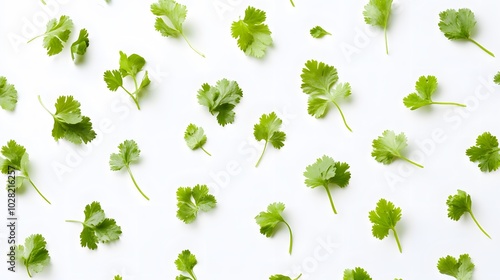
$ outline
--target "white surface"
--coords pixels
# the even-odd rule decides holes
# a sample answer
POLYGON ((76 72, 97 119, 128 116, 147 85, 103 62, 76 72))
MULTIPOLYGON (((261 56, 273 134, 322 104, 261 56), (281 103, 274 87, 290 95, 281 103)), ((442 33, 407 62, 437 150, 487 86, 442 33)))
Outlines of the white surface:
MULTIPOLYGON (((287 0, 257 1, 234 0, 180 1, 189 8, 185 28, 192 45, 208 56, 205 60, 190 49, 183 40, 162 37, 153 27, 155 18, 149 11, 150 1, 113 1, 108 5, 101 0, 81 1, 59 1, 49 18, 69 15, 75 23, 72 42, 81 28, 88 28, 91 44, 84 63, 74 66, 67 46, 59 56, 47 57, 40 38, 29 44, 11 44, 9 37, 23 35, 23 26, 46 13, 38 1, 0 1, 0 73, 17 87, 20 101, 14 114, 0 110, 0 144, 14 139, 27 148, 31 158, 32 178, 54 205, 48 206, 31 187, 18 196, 18 243, 34 232, 46 236, 52 264, 35 279, 86 279, 107 280, 120 273, 125 279, 173 279, 178 275, 173 262, 182 250, 190 248, 200 263, 194 268, 198 279, 266 279, 273 274, 305 275, 300 279, 341 279, 345 268, 364 267, 374 279, 452 279, 437 272, 436 263, 441 256, 469 253, 476 265, 473 279, 491 279, 497 272, 496 257, 500 243, 498 172, 482 173, 464 154, 481 132, 488 131, 500 137, 498 105, 500 89, 491 84, 491 76, 500 69, 500 63, 472 44, 448 41, 438 29, 438 13, 448 8, 468 7, 475 13, 478 24, 474 39, 500 56, 498 1, 400 1, 396 3, 388 34, 390 55, 385 55, 382 32, 364 24, 362 13, 366 1, 342 1, 296 0, 294 9, 287 0), (351 101, 340 104, 354 132, 350 133, 343 125, 339 113, 332 109, 325 119, 317 120, 307 114, 307 95, 300 90, 300 73, 307 59, 316 59, 337 67, 341 82, 350 82, 353 89, 351 101), (37 102, 38 94, 51 109, 58 96, 71 94, 81 102, 83 114, 91 118, 99 137, 87 146, 78 147, 65 141, 55 142, 51 135, 52 119, 37 102), (153 81, 139 112, 123 91, 109 92, 102 78, 104 70, 118 68, 119 50, 142 55, 153 81), (230 36, 230 23, 242 15, 249 4, 266 11, 274 43, 263 60, 246 57, 230 36), (244 93, 233 124, 221 128, 205 108, 197 104, 196 93, 204 82, 211 84, 222 78, 237 80, 244 93), (64 219, 83 219, 84 205, 98 200, 108 216, 116 219, 124 232, 120 240, 93 251, 79 247, 80 225, 64 223, 64 219), (351 165, 352 179, 346 189, 331 189, 339 215, 333 215, 324 190, 306 188, 302 174, 306 166, 325 154, 351 165), (219 201, 216 210, 200 215, 194 224, 186 225, 176 218, 176 188, 208 183, 219 201), (405 133, 409 139, 408 155, 426 166, 421 170, 400 161, 388 166, 377 163, 371 156, 371 141, 387 129, 405 133), (380 198, 386 198, 402 208, 402 220, 397 226, 404 253, 399 254, 393 235, 381 241, 372 236, 368 213, 380 198), (440 84, 435 100, 466 102, 468 109, 441 107, 411 111, 403 107, 402 98, 413 91, 415 82, 420 75, 436 75, 440 84), (283 119, 287 139, 281 151, 269 148, 259 168, 253 168, 262 147, 253 139, 253 126, 261 115, 275 110, 283 119), (287 255, 288 234, 284 228, 271 239, 261 235, 253 217, 275 200, 286 203, 285 217, 295 233, 293 255, 287 255), (109 171, 109 156, 124 139, 135 139, 142 151, 140 163, 132 166, 136 179, 151 201, 143 200, 126 173, 109 171), (456 223, 447 218, 445 199, 459 188, 471 193, 475 216, 494 239, 486 239, 468 216, 456 223), (188 149, 183 140, 184 129, 191 122, 203 127, 208 137, 205 147, 214 157, 188 149), (437 129, 444 135, 427 154, 418 144, 430 139, 437 129), (314 25, 320 25, 333 34, 320 40, 311 38, 308 32, 314 25), (391 185, 385 178, 391 174, 401 177, 401 182, 391 185), (54 168, 63 164, 69 171, 59 176, 54 168), (344 50, 355 47, 356 53, 348 56, 344 50), (224 11, 214 8, 221 2, 228 9, 224 11)), ((0 271, 1 279, 28 279, 23 266, 19 274, 7 273, 5 262, 0 271)), ((0 228, 0 248, 5 252, 6 227, 0 228)), ((0 209, 6 209, 6 192, 1 190, 0 209)), ((29 37, 43 32, 45 24, 41 23, 29 37)))

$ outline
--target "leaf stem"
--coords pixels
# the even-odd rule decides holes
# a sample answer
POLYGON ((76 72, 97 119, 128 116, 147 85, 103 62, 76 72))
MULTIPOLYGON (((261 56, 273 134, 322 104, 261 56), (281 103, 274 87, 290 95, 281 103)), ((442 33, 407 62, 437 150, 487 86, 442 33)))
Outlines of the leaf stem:
POLYGON ((119 86, 132 98, 138 109, 139 111, 140 109, 140 107, 138 101, 134 96, 134 95, 127 90, 123 85, 119 86))
POLYGON ((65 222, 77 223, 82 224, 83 224, 83 222, 75 220, 65 220, 65 222))
POLYGON ((148 200, 150 200, 148 196, 147 197, 139 187, 133 175, 129 166, 126 166, 128 172, 134 184, 137 189, 142 195, 142 196, 148 200))
POLYGON ((290 236, 289 247, 289 252, 290 256, 292 254, 293 240, 293 234, 291 228, 287 222, 283 220, 283 221, 288 228, 290 236))
POLYGON ((207 155, 212 156, 211 154, 202 147, 200 147, 207 155))
POLYGON ((30 278, 32 278, 32 276, 29 269, 29 265, 27 263, 26 268, 27 272, 30 278))
POLYGON ((490 235, 484 230, 476 219, 473 213, 471 212, 473 211, 469 211, 470 214, 472 218, 481 231, 490 239, 491 239, 490 235))
POLYGON ((302 276, 302 272, 298 277, 293 280, 297 280, 302 276))
POLYGON ((259 167, 258 166, 260 163, 262 159, 267 147, 268 142, 266 139, 266 142, 264 146, 264 148, 259 158, 257 163, 256 163, 255 167, 259 167))
POLYGON ((41 100, 41 98, 39 94, 38 97, 39 102, 46 111, 55 118, 55 115, 46 108, 41 100))
POLYGON ((458 103, 452 102, 438 102, 432 101, 431 104, 442 105, 451 105, 455 106, 466 107, 466 105, 458 103))
POLYGON ((290 0, 291 3, 294 8, 295 6, 295 5, 293 1, 294 0, 290 0))
POLYGON ((335 214, 337 214, 337 212, 334 205, 331 195, 330 191, 328 187, 328 185, 324 185, 324 187, 328 195, 329 200, 334 213, 335 214))
POLYGON ((392 232, 393 231, 400 253, 402 253, 402 249, 399 239, 397 232, 395 229, 396 228, 391 228, 392 232))
POLYGON ((191 49, 195 51, 197 53, 204 58, 205 58, 205 55, 194 48, 191 44, 187 38, 183 33, 184 32, 180 32, 181 35, 187 43, 191 49))
POLYGON ((387 56, 389 53, 388 46, 387 31, 387 26, 385 26, 384 31, 385 42, 386 52, 387 56))
POLYGON ((30 183, 42 198, 49 204, 51 204, 51 203, 39 190, 33 182, 29 176, 28 177, 27 176, 28 180, 30 183))
POLYGON ((403 156, 400 156, 400 158, 420 168, 424 168, 424 166, 413 161, 403 156))
POLYGON ((39 34, 41 35, 36 36, 28 41, 26 42, 29 43, 36 39, 45 35, 45 33, 43 34, 39 34))
POLYGON ((473 43, 479 47, 484 51, 490 55, 490 56, 495 57, 495 55, 480 44, 474 40, 470 38, 467 39, 467 40, 473 43))
POLYGON ((352 131, 352 130, 347 123, 344 115, 341 109, 338 104, 334 101, 332 99, 333 104, 336 106, 340 113, 343 120, 344 124, 351 133, 352 131))
POLYGON ((197 280, 196 276, 195 276, 193 271, 191 270, 189 270, 188 273, 193 279, 193 280, 197 280))

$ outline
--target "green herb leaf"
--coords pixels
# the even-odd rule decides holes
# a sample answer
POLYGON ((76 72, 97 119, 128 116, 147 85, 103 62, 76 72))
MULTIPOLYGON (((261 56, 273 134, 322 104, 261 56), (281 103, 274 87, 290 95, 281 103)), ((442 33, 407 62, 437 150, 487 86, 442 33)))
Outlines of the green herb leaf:
POLYGON ((293 279, 291 277, 279 274, 271 276, 270 276, 269 280, 297 280, 303 275, 301 274, 297 277, 293 279))
POLYGON ((184 138, 189 148, 193 150, 199 149, 199 148, 204 151, 207 155, 211 156, 211 154, 203 148, 203 147, 207 140, 207 138, 204 132, 203 128, 197 126, 193 124, 189 124, 184 134, 184 138))
POLYGON ((357 267, 354 269, 346 269, 344 272, 343 280, 372 280, 372 279, 368 273, 362 268, 361 267, 357 267))
POLYGON ((261 155, 257 163, 256 162, 256 167, 258 166, 266 150, 268 143, 270 142, 274 148, 279 149, 284 146, 284 142, 286 139, 286 134, 279 129, 283 121, 273 112, 267 115, 263 114, 261 117, 259 123, 254 125, 254 136, 257 141, 265 140, 265 145, 261 155))
POLYGON ((458 280, 472 280, 472 276, 475 265, 473 264, 469 255, 467 254, 460 255, 458 261, 455 257, 449 256, 443 257, 438 260, 437 268, 441 274, 452 276, 458 280))
POLYGON ((372 228, 372 232, 373 236, 381 240, 389 235, 389 230, 393 230, 392 231, 394 235, 400 252, 402 253, 402 250, 398 235, 395 227, 398 221, 400 221, 402 215, 401 212, 401 208, 395 207, 393 203, 384 199, 380 199, 377 204, 376 209, 369 212, 369 220, 373 223, 372 228))
POLYGON ((314 38, 322 38, 327 35, 332 35, 332 34, 325 30, 320 26, 314 26, 310 31, 311 36, 314 38))
POLYGON ((432 96, 437 89, 438 84, 436 76, 428 76, 421 76, 416 83, 415 88, 417 92, 416 93, 412 93, 403 99, 404 105, 412 110, 415 110, 419 108, 433 104, 440 105, 453 105, 462 107, 466 107, 466 105, 452 102, 436 102, 432 100, 432 96))
POLYGON ((239 103, 243 93, 237 82, 224 79, 217 81, 216 86, 211 86, 206 83, 202 85, 202 88, 198 92, 197 98, 200 105, 206 106, 211 114, 213 115, 217 114, 217 120, 220 125, 223 126, 234 122, 235 115, 234 110, 235 106, 239 103))
POLYGON ((2 76, 0 76, 0 108, 1 106, 4 110, 13 111, 14 111, 15 108, 17 103, 18 95, 17 91, 14 86, 14 85, 8 83, 6 78, 2 76))
POLYGON ((386 130, 377 139, 373 140, 372 144, 373 150, 371 154, 375 159, 377 161, 384 164, 389 164, 393 162, 398 158, 399 158, 421 168, 424 166, 414 162, 407 158, 402 154, 403 149, 407 146, 407 141, 406 137, 403 132, 397 135, 392 130, 386 130))
POLYGON ((71 54, 72 60, 75 60, 76 55, 78 55, 82 56, 86 53, 87 49, 89 46, 89 42, 88 33, 86 29, 81 29, 79 35, 78 39, 71 45, 71 54))
POLYGON ((493 136, 490 132, 485 132, 477 137, 476 142, 476 146, 473 146, 466 150, 466 154, 470 159, 471 162, 479 162, 478 165, 481 171, 486 172, 496 171, 500 166, 500 150, 498 141, 496 136, 493 136))
POLYGON ((484 230, 476 219, 472 211, 472 203, 471 196, 464 191, 458 190, 456 195, 450 195, 447 200, 446 203, 448 207, 448 217, 454 221, 458 221, 465 213, 469 213, 472 218, 481 231, 489 238, 491 239, 488 233, 484 230))
POLYGON ((49 21, 46 26, 46 32, 28 41, 28 43, 40 37, 44 37, 43 41, 43 45, 47 50, 47 54, 50 56, 60 53, 64 47, 64 43, 66 43, 71 33, 73 27, 73 23, 71 19, 67 16, 64 15, 60 17, 59 21, 55 18, 49 21))
POLYGON ((494 77, 494 82, 499 85, 500 85, 500 70, 494 77))
POLYGON ((35 234, 26 238, 24 246, 20 244, 17 248, 16 254, 18 259, 26 268, 28 274, 31 279, 33 273, 37 273, 42 272, 44 268, 48 266, 50 262, 50 256, 48 251, 46 247, 47 244, 44 237, 40 234, 35 234))
POLYGON ((233 38, 237 39, 238 46, 246 55, 258 58, 262 58, 266 53, 267 48, 273 43, 271 36, 271 32, 268 26, 264 22, 266 19, 266 13, 263 11, 250 6, 245 11, 245 15, 243 19, 238 21, 234 21, 231 26, 231 33, 233 38))
POLYGON ((191 223, 195 220, 199 211, 207 212, 215 207, 217 202, 213 195, 209 194, 209 188, 205 185, 197 185, 193 188, 187 187, 179 187, 177 191, 177 206, 178 208, 177 213, 177 217, 181 220, 186 224, 191 223))
POLYGON ((189 277, 182 275, 182 274, 176 277, 176 280, 197 280, 197 279, 193 271, 194 268, 197 263, 197 260, 195 256, 188 250, 184 250, 179 254, 177 259, 175 260, 175 264, 178 270, 185 273, 189 274, 190 277, 189 277))
POLYGON ((289 247, 289 254, 293 253, 292 252, 293 242, 293 234, 291 228, 282 216, 282 213, 285 209, 285 204, 280 202, 275 203, 268 204, 267 211, 263 211, 258 214, 255 218, 256 222, 260 227, 260 233, 268 237, 272 237, 275 233, 277 229, 278 224, 283 223, 286 225, 289 231, 290 238, 289 247))
POLYGON ((363 13, 365 22, 370 25, 374 26, 378 26, 384 30, 385 43, 386 47, 386 54, 389 54, 387 39, 387 31, 390 17, 391 13, 393 0, 370 0, 368 4, 364 6, 364 11, 363 13))

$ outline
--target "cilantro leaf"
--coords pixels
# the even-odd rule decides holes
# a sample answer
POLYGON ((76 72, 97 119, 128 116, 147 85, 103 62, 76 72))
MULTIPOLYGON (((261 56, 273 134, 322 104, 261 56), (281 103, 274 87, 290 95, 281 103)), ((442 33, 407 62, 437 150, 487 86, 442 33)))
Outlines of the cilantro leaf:
POLYGON ((132 98, 139 111, 140 109, 139 102, 145 90, 150 84, 150 80, 148 75, 148 71, 145 71, 145 73, 140 84, 138 84, 138 79, 137 74, 141 71, 144 66, 146 62, 144 58, 140 55, 134 54, 127 56, 124 52, 120 51, 120 58, 119 62, 120 68, 117 70, 108 70, 104 72, 103 78, 107 85, 108 89, 112 91, 116 91, 120 87, 132 98), (123 84, 123 79, 127 77, 130 76, 134 82, 135 90, 136 91, 132 92, 126 89, 123 84))
POLYGON ((500 70, 494 77, 494 82, 499 85, 500 85, 500 70))
POLYGON ((456 195, 450 195, 447 200, 446 203, 448 207, 448 217, 453 220, 457 221, 461 218, 464 213, 469 213, 473 220, 479 228, 487 237, 491 239, 488 233, 484 230, 476 219, 472 211, 472 203, 471 196, 464 191, 458 190, 456 195))
POLYGON ((354 269, 346 269, 344 272, 343 280, 372 280, 372 279, 368 273, 362 268, 361 267, 357 267, 354 269))
POLYGON ((265 140, 265 145, 261 155, 256 165, 257 168, 266 150, 268 143, 270 142, 274 148, 279 149, 284 146, 284 142, 286 139, 286 134, 279 130, 282 123, 282 120, 273 112, 267 115, 263 114, 261 117, 259 123, 254 125, 254 136, 257 141, 265 140))
POLYGON ((26 180, 32 185, 37 192, 47 203, 51 204, 49 200, 42 194, 33 182, 29 174, 29 156, 24 146, 18 144, 13 140, 9 140, 6 145, 2 147, 1 152, 5 159, 0 158, 0 165, 1 173, 10 175, 8 180, 8 184, 11 185, 13 182, 16 189, 21 188, 26 180), (20 171, 18 175, 12 174, 12 169, 20 171))
POLYGON ((25 245, 19 245, 17 248, 16 256, 25 267, 30 278, 32 277, 32 272, 37 273, 41 272, 44 268, 48 266, 50 262, 50 256, 48 251, 46 247, 47 244, 44 237, 40 234, 34 234, 25 239, 25 245))
POLYGON ((372 232, 373 236, 381 240, 389 235, 389 230, 393 230, 392 231, 394 235, 400 252, 402 253, 402 249, 401 246, 396 229, 395 228, 398 221, 400 221, 402 215, 401 212, 401 208, 397 207, 391 202, 384 199, 380 199, 377 204, 376 209, 369 212, 369 220, 373 223, 372 228, 372 232))
POLYGON ((285 205, 280 202, 275 203, 268 204, 267 211, 263 211, 258 214, 255 218, 256 222, 260 227, 260 233, 268 237, 272 237, 276 231, 278 224, 283 223, 287 226, 289 233, 290 238, 289 245, 289 254, 293 253, 292 252, 293 242, 293 234, 290 226, 285 220, 282 216, 282 213, 285 209, 285 205))
POLYGON ((206 142, 207 138, 202 127, 199 127, 193 124, 189 124, 184 134, 184 138, 187 144, 190 149, 195 150, 199 148, 204 151, 207 155, 211 156, 211 154, 203 148, 203 146, 206 142))
POLYGON ((463 8, 458 10, 450 9, 443 11, 439 14, 440 20, 438 25, 440 29, 449 40, 464 40, 469 41, 473 43, 479 47, 484 51, 493 57, 495 55, 477 42, 471 38, 471 35, 477 22, 476 22, 474 14, 471 10, 466 8, 463 8))
POLYGON ((178 270, 182 272, 186 273, 190 275, 190 277, 189 277, 182 275, 182 274, 176 277, 176 280, 195 280, 197 279, 193 271, 194 268, 197 263, 197 260, 195 256, 188 250, 184 250, 179 254, 177 259, 175 260, 175 264, 178 270))
POLYGON ((89 45, 89 42, 88 33, 86 29, 81 29, 79 35, 78 39, 71 45, 71 54, 72 60, 75 60, 75 55, 78 55, 83 56, 86 52, 89 45))
POLYGON ((8 83, 6 78, 2 76, 0 76, 0 108, 1 106, 4 110, 13 111, 15 108, 17 103, 18 95, 17 91, 14 86, 14 85, 8 83))
POLYGON ((440 105, 453 105, 462 107, 466 107, 466 105, 452 102, 437 102, 432 100, 432 96, 437 89, 438 84, 436 76, 421 76, 416 83, 415 88, 417 92, 416 93, 412 93, 403 99, 404 105, 412 110, 415 110, 419 108, 433 104, 440 105))
POLYGON ((49 21, 46 26, 46 33, 39 35, 28 41, 28 43, 40 37, 44 37, 43 41, 43 45, 47 50, 47 54, 50 56, 60 53, 64 47, 64 43, 66 43, 71 33, 73 26, 73 22, 68 16, 64 15, 59 18, 59 21, 55 18, 49 21))
POLYGON ((344 123, 348 130, 352 132, 351 128, 348 125, 344 115, 338 104, 338 101, 346 98, 351 95, 351 87, 349 83, 340 83, 335 86, 338 80, 338 76, 336 68, 321 62, 318 63, 316 60, 310 60, 306 62, 301 74, 302 82, 301 87, 304 93, 309 94, 308 105, 308 113, 312 116, 319 118, 325 117, 332 103, 339 111, 344 123))
POLYGON ((270 276, 269 280, 297 280, 303 275, 301 274, 297 277, 293 279, 291 277, 282 275, 281 274, 277 274, 277 275, 270 276))
POLYGON ((118 145, 119 153, 115 153, 111 154, 109 163, 112 171, 118 171, 125 168, 129 174, 135 186, 142 196, 148 200, 149 200, 149 197, 145 195, 138 185, 136 181, 130 168, 130 164, 138 161, 140 154, 140 150, 137 144, 134 140, 126 140, 118 145))
POLYGON ((60 96, 55 103, 56 110, 55 114, 51 113, 43 104, 39 95, 38 99, 43 108, 50 114, 51 114, 54 120, 54 124, 52 132, 52 135, 57 142, 60 139, 65 139, 73 143, 78 144, 91 142, 96 136, 96 134, 92 127, 92 124, 90 118, 81 115, 80 106, 82 105, 72 96, 60 96))
POLYGON ((268 26, 264 22, 266 19, 266 13, 263 11, 250 6, 245 10, 245 14, 244 18, 233 22, 231 26, 231 33, 233 38, 237 39, 238 46, 246 55, 261 58, 266 54, 267 47, 273 43, 271 36, 271 32, 268 26))
POLYGON ((407 145, 407 139, 403 132, 397 135, 393 131, 389 130, 385 130, 377 139, 373 140, 372 144, 373 150, 371 154, 378 162, 385 164, 389 164, 393 162, 398 158, 399 158, 423 169, 423 166, 419 164, 414 162, 402 155, 402 151, 407 145))
POLYGON ((123 280, 123 279, 120 275, 116 275, 114 278, 114 280, 123 280))
POLYGON ((217 202, 213 195, 209 194, 209 188, 205 185, 197 185, 193 188, 187 187, 179 187, 177 191, 177 217, 181 220, 186 224, 191 223, 195 220, 199 211, 207 212, 215 207, 217 202))
POLYGON ((83 225, 83 229, 80 235, 81 246, 94 250, 98 248, 97 244, 111 242, 119 239, 121 234, 122 234, 121 227, 117 225, 115 219, 106 218, 105 214, 101 207, 100 203, 95 201, 90 204, 86 205, 84 212, 85 218, 84 222, 73 220, 66 220, 66 222, 79 223, 83 225))
POLYGON ((461 254, 458 260, 452 256, 449 255, 445 257, 440 258, 438 261, 437 267, 440 273, 447 275, 452 276, 458 280, 472 280, 472 276, 475 265, 473 264, 471 259, 468 254, 461 254))
POLYGON ((158 0, 158 3, 152 4, 150 9, 153 14, 157 16, 155 23, 155 29, 162 34, 162 36, 168 37, 172 37, 176 38, 180 36, 186 41, 190 48, 200 55, 200 56, 204 57, 206 56, 194 48, 193 48, 191 44, 185 35, 183 29, 183 24, 186 18, 187 13, 187 9, 185 5, 180 4, 173 0, 158 0), (163 19, 162 16, 165 16, 168 20, 163 19))
POLYGON ((310 31, 311 36, 314 38, 322 38, 327 35, 332 35, 332 34, 325 30, 320 26, 314 26, 310 31))
POLYGON ((305 178, 305 183, 307 187, 315 188, 320 186, 324 187, 327 193, 333 212, 337 214, 331 195, 329 188, 330 184, 334 184, 342 188, 346 187, 349 183, 352 174, 348 171, 349 167, 348 163, 335 162, 332 158, 325 155, 322 157, 317 159, 316 162, 306 167, 306 170, 303 174, 305 178))
POLYGON ((199 104, 208 107, 210 113, 213 115, 217 114, 217 120, 220 125, 223 126, 234 122, 235 114, 233 110, 240 100, 243 95, 242 91, 237 82, 224 79, 217 81, 216 86, 211 86, 206 83, 202 85, 202 88, 198 92, 197 98, 199 104))
POLYGON ((466 150, 466 155, 469 156, 471 162, 479 162, 478 165, 481 171, 486 172, 496 171, 500 166, 500 150, 498 141, 497 137, 488 132, 484 132, 484 133, 478 136, 476 140, 476 146, 473 146, 466 150))
POLYGON ((369 0, 369 4, 365 5, 363 13, 365 22, 370 25, 374 26, 378 26, 384 30, 385 43, 386 47, 386 54, 389 54, 387 39, 387 33, 388 25, 391 13, 392 6, 393 0, 369 0))

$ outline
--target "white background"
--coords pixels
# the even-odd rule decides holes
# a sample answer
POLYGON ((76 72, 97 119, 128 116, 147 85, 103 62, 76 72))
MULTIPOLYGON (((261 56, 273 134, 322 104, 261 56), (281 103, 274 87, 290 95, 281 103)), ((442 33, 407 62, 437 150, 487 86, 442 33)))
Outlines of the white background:
MULTIPOLYGON (((173 262, 181 251, 189 248, 200 262, 194 269, 198 279, 266 279, 273 274, 303 275, 303 279, 342 279, 344 268, 364 267, 374 279, 452 279, 435 269, 439 257, 469 253, 476 266, 473 279, 491 279, 497 272, 497 256, 500 243, 498 172, 482 173, 464 153, 485 130, 500 137, 499 118, 500 87, 491 84, 500 63, 470 43, 448 41, 437 27, 440 10, 467 7, 474 11, 478 24, 473 38, 500 56, 498 1, 396 1, 388 33, 390 55, 385 54, 383 32, 364 23, 362 12, 367 1, 341 1, 297 0, 295 9, 287 0, 234 0, 180 1, 189 8, 184 30, 194 46, 207 55, 205 59, 194 53, 182 39, 164 38, 153 28, 155 17, 149 12, 151 1, 48 1, 50 11, 36 1, 0 1, 0 74, 18 89, 19 101, 14 114, 0 109, 0 144, 12 139, 25 146, 30 155, 33 180, 53 204, 48 206, 29 185, 18 197, 18 243, 33 233, 41 233, 47 240, 52 262, 36 279, 111 279, 118 273, 126 279, 174 279, 178 273, 173 262), (351 100, 340 104, 354 132, 350 133, 343 125, 339 113, 332 109, 325 119, 317 120, 307 114, 307 95, 300 90, 302 65, 311 58, 336 66, 341 82, 350 82, 353 92, 351 100), (56 144, 51 135, 52 119, 37 102, 37 94, 51 110, 58 96, 72 94, 82 103, 82 113, 90 117, 99 136, 89 145, 79 147, 63 140, 56 144), (104 71, 118 68, 119 50, 144 56, 152 82, 139 111, 123 91, 109 92, 102 78, 104 71), (59 56, 47 57, 40 38, 27 45, 25 41, 44 31, 47 19, 69 14, 76 26, 69 41, 74 42, 81 27, 89 30, 91 45, 82 64, 74 65, 67 46, 59 56), (230 34, 230 23, 243 15, 248 4, 266 11, 274 43, 263 60, 246 57, 230 34), (222 128, 196 99, 197 90, 206 82, 213 84, 224 77, 238 82, 244 93, 234 123, 222 128), (80 225, 65 223, 65 219, 83 219, 83 208, 94 200, 100 202, 108 217, 115 218, 124 231, 119 241, 103 245, 94 251, 79 246, 80 225), (331 190, 339 215, 333 215, 324 189, 310 189, 304 185, 303 170, 324 154, 351 165, 352 178, 347 188, 331 190), (210 213, 202 213, 193 224, 186 225, 176 218, 176 188, 208 183, 219 204, 210 213), (386 129, 407 133, 409 157, 425 165, 423 170, 399 161, 386 167, 371 158, 371 142, 386 129), (381 241, 372 236, 368 213, 382 197, 402 208, 402 219, 397 226, 404 252, 400 255, 392 235, 381 241), (263 145, 253 139, 253 126, 262 114, 274 111, 283 118, 287 139, 282 150, 268 149, 258 169, 254 165, 263 145), (402 99, 414 90, 415 81, 422 75, 436 75, 440 85, 434 100, 467 103, 467 108, 436 107, 411 111, 403 106, 402 99), (284 227, 271 239, 261 235, 253 218, 270 203, 278 201, 286 203, 285 217, 295 234, 293 255, 288 256, 288 233, 284 227), (136 179, 151 201, 142 198, 125 172, 110 172, 108 159, 124 139, 135 139, 142 151, 140 163, 132 166, 136 179), (467 215, 457 222, 447 219, 446 198, 460 188, 471 194, 475 216, 494 239, 486 238, 467 215), (209 139, 205 147, 213 156, 189 149, 182 138, 185 128, 191 122, 203 127, 209 139), (334 34, 320 40, 311 38, 308 30, 317 24, 334 34)), ((1 264, 1 279, 28 279, 23 267, 18 264, 19 274, 7 273, 5 263, 1 264)), ((1 255, 7 250, 5 225, 0 228, 1 255)), ((6 191, 1 191, 0 209, 6 209, 6 191)))

